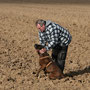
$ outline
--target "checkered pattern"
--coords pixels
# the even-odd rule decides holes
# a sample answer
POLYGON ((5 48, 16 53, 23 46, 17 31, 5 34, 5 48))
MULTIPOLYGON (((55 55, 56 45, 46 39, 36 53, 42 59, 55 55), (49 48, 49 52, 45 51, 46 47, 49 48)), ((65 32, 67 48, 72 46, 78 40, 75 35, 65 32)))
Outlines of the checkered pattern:
POLYGON ((39 36, 40 44, 44 46, 47 50, 49 50, 54 47, 55 47, 55 45, 59 44, 61 46, 66 46, 70 44, 68 43, 70 43, 72 38, 68 30, 65 29, 59 25, 54 23, 50 23, 47 27, 46 25, 46 28, 44 32, 39 31, 39 36), (48 44, 47 45, 47 43, 48 43, 48 44))

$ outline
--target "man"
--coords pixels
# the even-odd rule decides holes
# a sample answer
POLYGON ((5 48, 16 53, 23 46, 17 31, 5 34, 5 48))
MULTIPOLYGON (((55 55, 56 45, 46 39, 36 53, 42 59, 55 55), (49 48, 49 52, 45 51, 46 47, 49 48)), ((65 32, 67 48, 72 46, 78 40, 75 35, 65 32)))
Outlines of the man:
POLYGON ((55 23, 48 20, 49 21, 47 21, 40 19, 36 21, 36 26, 38 30, 39 28, 39 36, 40 44, 44 46, 44 48, 40 50, 40 53, 43 53, 51 49, 52 49, 52 58, 60 68, 62 71, 63 73, 65 62, 65 61, 67 53, 68 45, 70 44, 72 37, 69 32, 69 31, 65 29, 59 25, 55 23))

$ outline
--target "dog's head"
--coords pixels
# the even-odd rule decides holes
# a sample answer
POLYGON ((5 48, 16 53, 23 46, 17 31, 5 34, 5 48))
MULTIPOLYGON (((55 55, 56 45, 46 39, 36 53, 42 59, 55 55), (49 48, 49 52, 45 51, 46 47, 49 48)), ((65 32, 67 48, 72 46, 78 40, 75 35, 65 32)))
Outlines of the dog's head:
POLYGON ((37 44, 35 44, 34 47, 39 55, 40 56, 45 56, 49 54, 46 52, 42 54, 38 51, 44 48, 44 46, 37 44))
POLYGON ((36 50, 40 50, 45 47, 41 46, 43 45, 36 44, 34 46, 36 50))

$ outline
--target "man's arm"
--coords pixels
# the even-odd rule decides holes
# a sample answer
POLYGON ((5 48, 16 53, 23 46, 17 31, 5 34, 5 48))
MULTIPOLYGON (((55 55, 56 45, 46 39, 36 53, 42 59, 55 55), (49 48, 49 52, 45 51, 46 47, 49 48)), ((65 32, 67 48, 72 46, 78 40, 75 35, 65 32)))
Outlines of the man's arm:
POLYGON ((41 36, 40 32, 39 34, 39 40, 41 45, 44 46, 46 45, 45 41, 43 40, 43 36, 41 36))
POLYGON ((58 30, 53 30, 53 32, 52 32, 50 37, 50 41, 46 47, 45 45, 46 50, 49 50, 57 44, 59 43, 58 40, 59 42, 58 38, 59 40, 59 35, 58 30))

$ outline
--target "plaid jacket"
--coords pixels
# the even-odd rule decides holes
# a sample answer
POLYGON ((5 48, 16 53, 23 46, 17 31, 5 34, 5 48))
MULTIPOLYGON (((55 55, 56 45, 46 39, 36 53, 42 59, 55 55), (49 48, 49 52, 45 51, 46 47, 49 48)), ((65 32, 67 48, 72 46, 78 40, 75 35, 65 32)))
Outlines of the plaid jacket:
POLYGON ((65 29, 59 25, 55 23, 50 21, 46 21, 46 28, 44 32, 41 32, 39 29, 39 36, 40 44, 44 46, 47 50, 49 50, 54 47, 58 44, 61 46, 65 46, 69 45, 69 44, 71 41, 72 37, 69 32, 69 31, 65 29))

